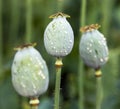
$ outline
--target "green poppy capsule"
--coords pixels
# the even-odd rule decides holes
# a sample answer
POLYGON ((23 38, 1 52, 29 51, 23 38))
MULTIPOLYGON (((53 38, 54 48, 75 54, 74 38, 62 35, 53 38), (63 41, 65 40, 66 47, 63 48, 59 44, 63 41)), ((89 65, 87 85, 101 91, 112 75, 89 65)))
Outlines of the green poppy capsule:
POLYGON ((20 47, 15 55, 13 62, 11 71, 12 73, 12 82, 15 89, 20 95, 27 97, 37 97, 46 91, 48 87, 49 78, 48 75, 48 69, 44 60, 40 54, 33 46, 29 45, 25 45, 25 46, 20 47))
POLYGON ((99 27, 99 25, 95 24, 95 25, 93 24, 89 26, 87 26, 81 29, 83 33, 83 34, 80 41, 79 50, 81 57, 85 63, 87 65, 95 69, 98 69, 107 62, 108 58, 108 48, 106 42, 106 40, 102 33, 101 33, 97 30, 99 27))
POLYGON ((55 14, 49 17, 54 19, 48 24, 48 25, 45 30, 44 35, 44 44, 47 51, 50 55, 58 57, 62 57, 68 55, 71 51, 73 47, 74 42, 74 38, 73 31, 69 23, 66 19, 66 17, 70 17, 69 16, 65 14, 58 12, 60 13, 55 14))

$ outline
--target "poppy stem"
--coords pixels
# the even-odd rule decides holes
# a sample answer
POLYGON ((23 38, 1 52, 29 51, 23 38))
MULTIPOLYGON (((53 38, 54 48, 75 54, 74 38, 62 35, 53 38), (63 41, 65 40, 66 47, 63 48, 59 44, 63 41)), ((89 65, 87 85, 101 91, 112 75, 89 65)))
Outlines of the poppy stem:
MULTIPOLYGON (((79 109, 84 109, 84 67, 83 63, 79 57, 79 61, 78 74, 78 78, 79 76, 78 80, 78 84, 80 85, 78 85, 79 89, 79 99, 78 103, 79 109)), ((84 26, 86 21, 85 22, 86 16, 86 7, 87 1, 86 0, 82 0, 81 3, 81 11, 80 16, 81 14, 80 20, 81 26, 84 26)))
POLYGON ((32 39, 32 0, 27 0, 26 3, 26 42, 30 43, 32 39))
POLYGON ((102 73, 101 70, 97 70, 95 71, 96 81, 96 109, 101 109, 102 100, 103 96, 102 82, 102 76, 101 78, 102 73))
POLYGON ((61 69, 63 65, 62 60, 62 58, 57 58, 55 63, 56 69, 56 77, 55 90, 55 102, 54 106, 55 104, 54 109, 59 109, 59 104, 60 94, 60 90, 61 76, 61 69))
POLYGON ((39 99, 37 98, 31 98, 29 104, 31 105, 31 109, 38 109, 39 105, 39 99))

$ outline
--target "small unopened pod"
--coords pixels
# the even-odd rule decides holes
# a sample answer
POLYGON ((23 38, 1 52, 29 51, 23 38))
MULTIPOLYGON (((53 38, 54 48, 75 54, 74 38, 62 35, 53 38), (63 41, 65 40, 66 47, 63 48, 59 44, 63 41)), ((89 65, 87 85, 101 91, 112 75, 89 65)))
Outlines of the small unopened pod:
POLYGON ((97 24, 92 24, 92 25, 81 28, 81 30, 83 33, 80 41, 79 50, 81 57, 85 63, 86 64, 91 67, 95 69, 98 69, 107 62, 108 58, 108 48, 106 42, 106 40, 102 33, 101 33, 97 30, 99 27, 99 25, 97 24))
POLYGON ((40 54, 33 46, 34 45, 29 44, 27 45, 25 45, 18 48, 16 49, 18 50, 15 55, 14 58, 11 71, 12 73, 12 82, 15 89, 20 95, 27 97, 33 97, 33 98, 37 97, 46 91, 48 87, 49 80, 48 69, 44 60, 40 54))
POLYGON ((74 41, 74 36, 72 28, 68 21, 67 22, 66 17, 70 17, 69 16, 65 14, 58 12, 60 13, 55 14, 49 17, 54 19, 47 25, 47 26, 44 33, 44 44, 47 51, 50 55, 58 57, 62 57, 68 55, 71 51, 73 47, 74 41))

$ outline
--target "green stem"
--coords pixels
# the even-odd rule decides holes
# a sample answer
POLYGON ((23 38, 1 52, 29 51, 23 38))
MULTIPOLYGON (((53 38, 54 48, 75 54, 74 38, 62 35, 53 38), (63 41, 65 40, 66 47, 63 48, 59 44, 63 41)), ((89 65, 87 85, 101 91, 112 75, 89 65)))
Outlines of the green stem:
MULTIPOLYGON (((78 74, 79 80, 78 78, 79 90, 79 104, 78 102, 79 106, 79 109, 84 109, 84 67, 83 63, 79 57, 79 65, 78 74)), ((86 0, 82 0, 81 7, 81 15, 80 20, 81 26, 84 26, 85 24, 86 10, 86 3, 87 1, 86 0)))
POLYGON ((102 23, 101 21, 102 25, 101 23, 102 27, 102 29, 103 33, 107 36, 106 37, 108 36, 107 33, 109 29, 110 25, 110 23, 112 16, 111 18, 112 12, 112 8, 115 2, 113 1, 115 0, 108 1, 110 0, 104 0, 104 2, 102 2, 102 8, 101 6, 102 12, 102 21, 101 19, 102 23))
POLYGON ((32 39, 32 0, 27 0, 26 3, 26 42, 28 42, 29 43, 32 39))
POLYGON ((56 61, 55 65, 56 67, 56 77, 55 90, 55 102, 54 106, 55 104, 54 109, 59 109, 59 105, 60 95, 60 90, 61 76, 61 69, 63 64, 62 63, 62 59, 61 58, 57 58, 56 61))
POLYGON ((102 72, 99 70, 95 72, 96 76, 96 109, 101 109, 101 107, 103 95, 102 83, 102 79, 101 76, 102 72))
POLYGON ((84 26, 86 21, 86 7, 87 1, 86 0, 82 0, 81 7, 81 19, 80 17, 81 21, 80 19, 81 26, 84 26))
POLYGON ((79 77, 78 81, 79 89, 79 101, 78 106, 79 104, 79 109, 84 109, 84 66, 82 61, 80 59, 79 64, 80 68, 79 66, 79 72, 78 77, 79 77))
POLYGON ((31 106, 31 109, 38 109, 38 106, 31 106))
POLYGON ((18 34, 19 23, 20 13, 19 1, 17 0, 11 0, 11 17, 10 30, 10 40, 9 38, 10 43, 14 42, 17 38, 18 34), (11 37, 12 37, 12 38, 11 39, 11 37))
POLYGON ((59 12, 61 12, 63 7, 63 4, 64 0, 57 0, 57 8, 59 12))
POLYGON ((3 60, 3 53, 2 55, 3 51, 3 47, 2 36, 2 0, 0 0, 0 76, 1 76, 3 68, 3 63, 2 58, 3 60))

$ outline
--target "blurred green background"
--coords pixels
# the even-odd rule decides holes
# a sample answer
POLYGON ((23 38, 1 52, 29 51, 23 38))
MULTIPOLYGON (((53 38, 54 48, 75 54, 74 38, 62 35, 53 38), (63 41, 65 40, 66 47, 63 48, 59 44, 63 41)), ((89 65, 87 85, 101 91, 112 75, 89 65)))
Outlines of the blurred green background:
MULTIPOLYGON (((40 96, 40 104, 39 109, 53 109, 54 105, 54 97, 55 75, 55 69, 54 65, 55 59, 46 52, 43 41, 43 37, 44 31, 47 25, 52 19, 47 18, 51 15, 59 11, 61 11, 71 16, 68 20, 73 28, 75 37, 75 42, 74 47, 72 51, 68 56, 64 57, 63 61, 64 65, 62 70, 61 87, 61 91, 60 108, 65 109, 78 109, 79 94, 78 85, 81 83, 78 83, 78 69, 80 68, 79 63, 79 51, 78 51, 80 36, 79 30, 81 23, 80 24, 81 12, 81 0, 0 0, 0 109, 30 109, 29 103, 29 99, 19 96, 14 89, 11 82, 11 67, 15 52, 13 49, 16 46, 31 42, 38 42, 36 47, 40 52, 43 57, 46 61, 48 66, 50 79, 49 86, 47 92, 40 96)), ((120 0, 87 0, 86 13, 86 23, 84 23, 88 25, 90 24, 97 23, 101 25, 100 31, 104 34, 107 39, 110 54, 109 56, 109 60, 106 65, 102 67, 103 77, 103 83, 104 97, 102 105, 102 109, 120 109, 120 0)), ((84 65, 84 101, 85 109, 91 109, 95 108, 95 91, 96 83, 94 75, 94 70, 84 65)))

